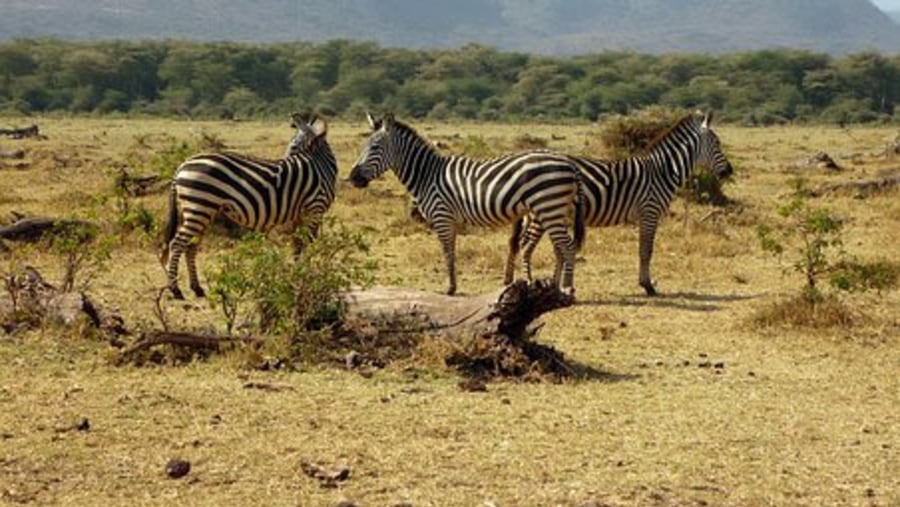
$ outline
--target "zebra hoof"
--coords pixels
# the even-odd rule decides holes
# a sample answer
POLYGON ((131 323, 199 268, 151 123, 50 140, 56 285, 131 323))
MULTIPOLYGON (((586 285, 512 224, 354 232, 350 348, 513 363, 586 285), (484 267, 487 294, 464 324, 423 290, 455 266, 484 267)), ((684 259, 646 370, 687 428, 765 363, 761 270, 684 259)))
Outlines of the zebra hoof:
POLYGON ((205 298, 206 296, 205 290, 200 286, 199 285, 197 286, 193 286, 191 287, 196 297, 201 298, 205 298))
POLYGON ((456 293, 456 287, 454 286, 450 287, 449 287, 446 292, 446 295, 451 296, 455 295, 456 293))
POLYGON ((176 287, 169 287, 170 292, 171 292, 174 299, 179 300, 184 300, 185 298, 182 292, 179 287, 175 286, 176 287))
POLYGON ((652 284, 641 284, 642 286, 645 290, 647 296, 650 297, 654 297, 658 296, 658 293, 655 288, 652 284))

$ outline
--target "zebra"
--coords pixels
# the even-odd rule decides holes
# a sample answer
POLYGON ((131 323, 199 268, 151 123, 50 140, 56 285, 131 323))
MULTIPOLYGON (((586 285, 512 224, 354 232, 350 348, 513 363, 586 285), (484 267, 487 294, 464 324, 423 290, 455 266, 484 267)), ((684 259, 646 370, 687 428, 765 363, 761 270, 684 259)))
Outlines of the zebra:
MULTIPOLYGON (((660 218, 668 208, 677 188, 690 182, 693 168, 697 165, 707 165, 715 177, 722 179, 733 174, 733 168, 723 152, 719 138, 711 128, 712 114, 708 113, 701 118, 694 114, 685 116, 672 127, 653 141, 643 154, 626 159, 611 161, 571 156, 581 171, 585 202, 584 219, 587 226, 603 227, 639 220, 639 282, 648 296, 658 295, 650 274, 650 263, 654 246, 654 238, 660 218)), ((526 277, 531 280, 531 257, 545 229, 539 217, 526 217, 517 222, 513 230, 504 282, 511 283, 514 273, 516 256, 521 246, 526 277)))
POLYGON ((355 187, 364 187, 391 168, 412 195, 421 214, 436 234, 441 244, 449 279, 447 295, 455 294, 457 287, 457 274, 455 264, 455 245, 458 224, 469 224, 485 227, 513 224, 521 217, 530 213, 540 220, 553 242, 557 261, 555 275, 556 281, 566 293, 573 293, 574 254, 582 243, 584 234, 578 170, 567 156, 545 151, 528 151, 486 160, 478 160, 467 157, 441 154, 434 145, 421 136, 411 127, 397 120, 389 113, 378 121, 367 113, 367 118, 372 131, 349 178, 355 187), (567 232, 574 211, 574 240, 567 232))
MULTIPOLYGON (((296 131, 281 160, 273 161, 230 152, 198 154, 184 161, 177 169, 171 185, 168 217, 164 232, 164 241, 159 258, 167 272, 168 288, 176 299, 184 298, 177 281, 179 258, 185 254, 191 288, 197 297, 206 296, 197 276, 196 258, 199 241, 210 224, 220 213, 242 227, 263 232, 279 226, 289 226, 295 229, 302 225, 309 228, 307 238, 315 238, 323 215, 334 201, 337 175, 336 159, 326 139, 327 122, 317 115, 293 113, 290 124, 296 131)), ((304 238, 295 232, 293 242, 295 253, 299 255, 304 247, 304 238)))

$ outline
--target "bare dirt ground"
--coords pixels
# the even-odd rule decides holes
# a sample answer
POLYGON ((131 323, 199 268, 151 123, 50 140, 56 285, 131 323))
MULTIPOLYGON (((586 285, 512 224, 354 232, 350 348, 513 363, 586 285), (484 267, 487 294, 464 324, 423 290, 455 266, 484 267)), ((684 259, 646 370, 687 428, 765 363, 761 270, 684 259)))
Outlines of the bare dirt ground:
MULTIPOLYGON (((115 367, 106 341, 73 336, 54 327, 0 338, 0 505, 271 505, 332 506, 345 499, 360 505, 468 506, 687 505, 900 505, 900 290, 843 295, 855 318, 852 326, 822 329, 755 326, 754 313, 799 291, 803 280, 760 249, 755 226, 775 220, 775 208, 790 199, 790 179, 802 175, 815 185, 873 177, 900 162, 880 154, 897 133, 895 128, 782 127, 759 129, 723 126, 717 130, 738 173, 724 191, 741 206, 726 213, 676 200, 658 235, 652 273, 663 296, 649 300, 637 284, 637 231, 633 226, 591 231, 576 270, 578 305, 549 314, 539 339, 601 374, 560 384, 491 382, 486 392, 464 392, 455 373, 437 368, 386 368, 369 377, 331 367, 311 367, 295 372, 249 372, 227 356, 176 366, 115 367), (349 467, 349 477, 324 486, 301 469, 304 459, 328 468, 349 467), (179 480, 166 477, 165 467, 172 457, 191 461, 191 471, 179 480), (805 162, 819 151, 827 151, 844 170, 834 172, 805 162)), ((0 141, 0 149, 26 149, 22 167, 0 166, 0 221, 14 211, 32 215, 114 217, 113 201, 99 202, 109 193, 115 169, 176 140, 214 134, 234 150, 277 158, 291 133, 286 122, 197 122, 146 120, 38 118, 45 140, 0 141)), ((390 174, 365 191, 342 185, 332 214, 365 233, 379 262, 377 282, 441 291, 447 282, 436 238, 406 217, 408 199, 390 174)), ((89 291, 100 301, 119 310, 131 326, 151 325, 154 290, 165 282, 151 240, 134 233, 123 238, 89 291)), ((815 200, 845 218, 844 248, 862 260, 900 262, 900 203, 896 189, 862 199, 838 193, 815 200)), ((550 148, 599 154, 596 125, 460 124, 419 124, 420 132, 457 150, 514 149, 526 133, 547 140, 550 148)), ((501 283, 507 235, 505 231, 471 231, 459 239, 460 291, 471 295, 496 290, 501 283)), ((363 124, 333 123, 329 138, 346 177, 362 143, 363 124)), ((169 305, 173 326, 222 329, 221 319, 205 300, 169 305)), ((52 255, 8 244, 14 252, 0 256, 4 272, 27 261, 55 280, 60 264, 52 255)), ((200 257, 201 271, 229 241, 210 237, 200 257)), ((552 268, 549 246, 540 245, 536 271, 548 275, 552 268)), ((163 195, 140 200, 161 219, 163 195)), ((1 123, 26 124, 25 118, 7 118, 1 123)))

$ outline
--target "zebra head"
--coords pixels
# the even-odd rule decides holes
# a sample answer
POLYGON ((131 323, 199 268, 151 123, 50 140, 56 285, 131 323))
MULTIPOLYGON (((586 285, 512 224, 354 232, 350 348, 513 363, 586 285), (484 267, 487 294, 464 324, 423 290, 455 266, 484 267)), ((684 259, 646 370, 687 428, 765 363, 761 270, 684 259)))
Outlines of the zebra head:
POLYGON ((733 168, 723 152, 720 140, 717 135, 712 129, 710 125, 713 117, 712 111, 704 115, 699 131, 699 143, 697 151, 697 158, 696 163, 702 165, 706 165, 717 179, 723 179, 733 175, 733 168))
POLYGON ((295 112, 291 116, 291 125, 296 131, 287 148, 285 154, 285 159, 296 154, 309 152, 311 147, 319 140, 324 138, 327 132, 327 122, 316 114, 295 112))
POLYGON ((374 179, 381 177, 389 167, 389 161, 387 155, 392 149, 393 138, 390 134, 394 121, 393 115, 389 113, 379 120, 367 113, 367 119, 372 131, 363 148, 359 158, 350 175, 350 180, 353 185, 359 188, 365 187, 374 179))

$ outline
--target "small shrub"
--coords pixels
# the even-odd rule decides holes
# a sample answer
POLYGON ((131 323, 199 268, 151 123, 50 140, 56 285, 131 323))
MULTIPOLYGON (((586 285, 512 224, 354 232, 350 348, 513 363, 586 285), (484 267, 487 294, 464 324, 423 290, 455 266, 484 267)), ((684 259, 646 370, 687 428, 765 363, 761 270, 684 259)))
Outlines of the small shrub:
POLYGON ((828 209, 811 207, 807 204, 802 182, 796 185, 796 192, 791 202, 779 208, 778 213, 784 222, 774 227, 766 224, 759 225, 757 231, 762 249, 781 260, 788 256, 789 271, 800 273, 806 281, 798 295, 758 312, 754 319, 757 325, 768 326, 779 324, 817 328, 851 325, 855 320, 850 310, 836 294, 823 292, 823 287, 825 280, 835 290, 846 291, 882 290, 896 285, 900 269, 896 264, 881 262, 866 264, 848 260, 843 247, 842 234, 844 223, 828 209))
POLYGON ((312 241, 306 240, 307 247, 300 256, 295 257, 283 248, 268 241, 258 233, 248 234, 234 249, 219 255, 218 267, 210 273, 210 303, 222 310, 228 332, 232 333, 241 316, 251 321, 251 326, 263 333, 288 335, 297 344, 312 330, 318 330, 340 322, 344 312, 338 294, 355 285, 365 285, 371 282, 374 264, 363 256, 369 249, 360 236, 333 220, 327 220, 319 237, 312 241))
POLYGON ((789 264, 793 270, 802 274, 806 282, 803 290, 807 297, 814 299, 820 296, 820 280, 834 269, 831 251, 836 251, 839 256, 843 256, 843 244, 841 236, 843 222, 828 209, 810 207, 801 193, 797 194, 790 203, 779 208, 778 213, 785 222, 774 228, 762 223, 756 229, 763 250, 781 259, 788 249, 793 249, 795 259, 789 264))
POLYGON ((771 327, 784 326, 800 328, 812 328, 823 329, 841 326, 851 326, 855 320, 849 307, 833 294, 825 294, 817 293, 812 297, 807 291, 786 300, 775 303, 756 312, 753 318, 756 325, 760 327, 771 327))
POLYGON ((113 182, 113 193, 115 197, 116 207, 116 226, 120 233, 125 233, 138 230, 151 237, 155 235, 157 225, 155 215, 141 203, 134 204, 127 187, 128 181, 128 174, 124 171, 118 171, 115 176, 113 182))
POLYGON ((844 260, 833 265, 829 280, 832 286, 845 291, 864 291, 871 290, 880 291, 895 288, 900 277, 900 264, 884 261, 865 263, 849 260, 844 260))
POLYGON ((59 256, 63 265, 63 279, 61 288, 63 292, 69 292, 77 289, 81 291, 85 291, 97 274, 103 271, 106 263, 110 258, 115 239, 102 233, 98 226, 81 222, 71 222, 61 221, 44 240, 48 246, 50 251, 59 256))
POLYGON ((605 122, 600 133, 600 138, 612 156, 619 158, 625 158, 633 156, 644 150, 657 138, 688 113, 687 112, 659 107, 651 107, 627 116, 616 116, 605 122))

